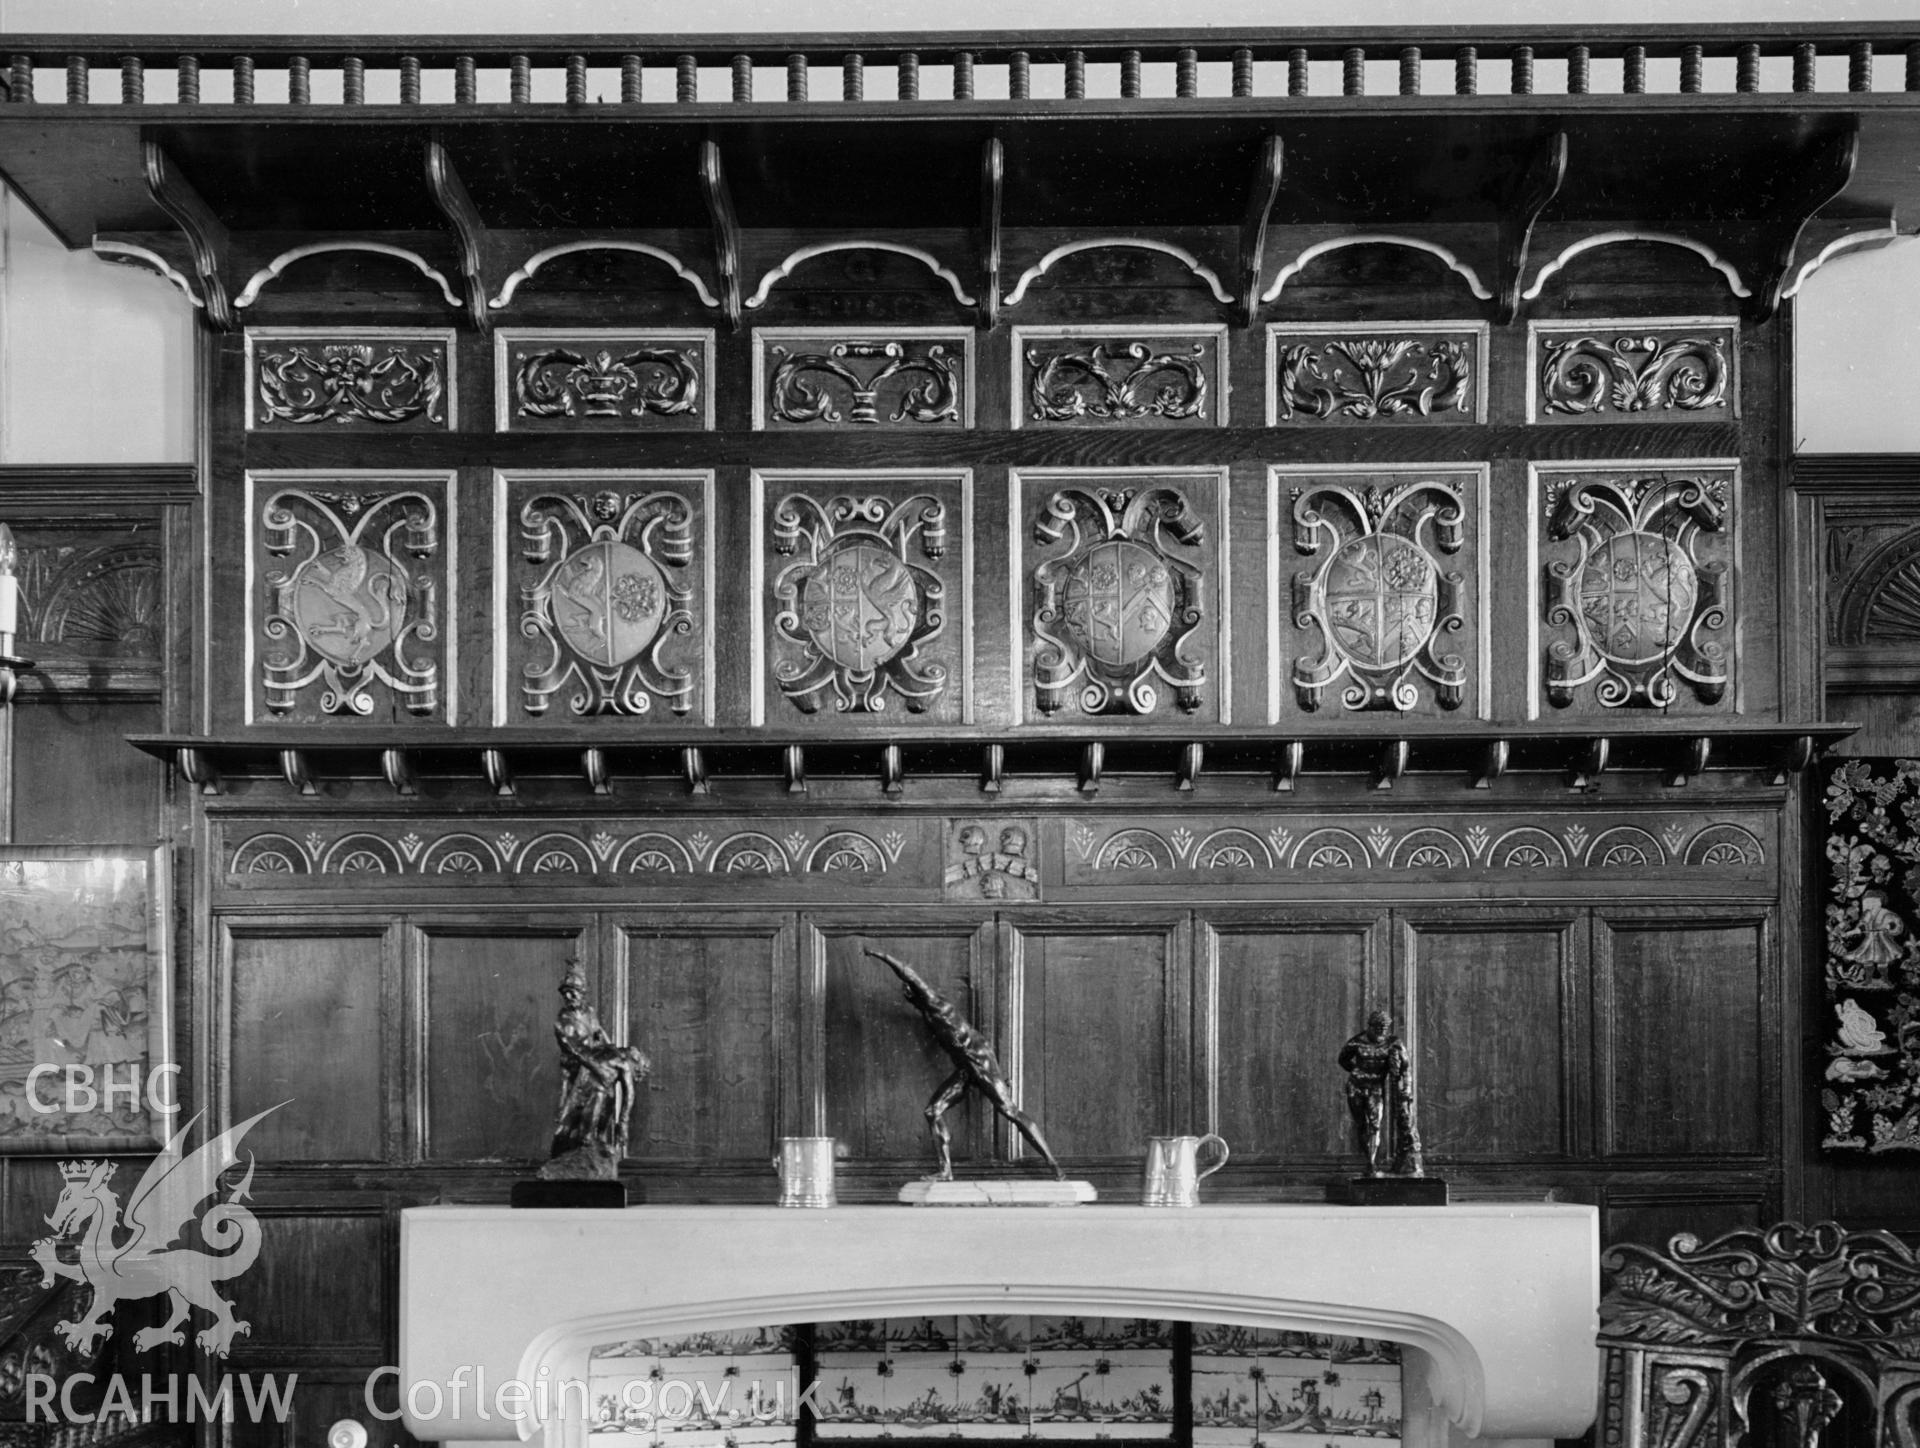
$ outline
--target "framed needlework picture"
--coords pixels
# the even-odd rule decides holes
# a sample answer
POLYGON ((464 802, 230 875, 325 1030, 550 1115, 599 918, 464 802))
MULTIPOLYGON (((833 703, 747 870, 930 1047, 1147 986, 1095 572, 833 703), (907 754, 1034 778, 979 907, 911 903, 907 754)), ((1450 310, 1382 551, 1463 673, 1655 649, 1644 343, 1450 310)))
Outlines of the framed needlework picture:
POLYGON ((143 847, 0 847, 0 1154, 143 1152, 164 1144, 167 1118, 178 1106, 171 1037, 168 880, 165 849, 143 847))

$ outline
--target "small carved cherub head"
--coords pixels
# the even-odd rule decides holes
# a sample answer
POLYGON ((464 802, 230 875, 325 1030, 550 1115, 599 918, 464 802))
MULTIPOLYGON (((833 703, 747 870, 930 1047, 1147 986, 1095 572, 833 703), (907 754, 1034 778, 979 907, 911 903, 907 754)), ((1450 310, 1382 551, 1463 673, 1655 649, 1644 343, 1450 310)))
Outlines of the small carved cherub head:
POLYGON ((620 494, 611 490, 603 490, 593 495, 591 508, 595 520, 602 522, 610 522, 619 515, 621 504, 620 494))
POLYGON ((1028 835, 1026 830, 1019 826, 1008 826, 1001 832, 1000 843, 1001 853, 1020 859, 1025 856, 1028 845, 1028 835))

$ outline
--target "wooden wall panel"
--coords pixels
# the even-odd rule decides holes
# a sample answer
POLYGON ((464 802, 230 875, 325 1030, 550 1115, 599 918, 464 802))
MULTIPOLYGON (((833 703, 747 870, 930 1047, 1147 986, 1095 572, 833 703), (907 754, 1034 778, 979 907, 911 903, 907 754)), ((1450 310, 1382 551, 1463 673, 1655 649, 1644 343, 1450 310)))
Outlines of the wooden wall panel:
POLYGON ((1761 1002, 1766 975, 1767 930, 1762 920, 1703 920, 1698 913, 1675 912, 1657 917, 1596 919, 1596 956, 1600 967, 1598 987, 1609 1047, 1607 1148, 1615 1154, 1760 1152, 1766 1143, 1761 1002))
POLYGON ((1212 1128, 1226 1138, 1235 1160, 1263 1156, 1280 1160, 1335 1157, 1347 1151, 1349 1139, 1340 1072, 1333 1066, 1341 1043, 1357 1029, 1369 1004, 1384 995, 1385 913, 1372 918, 1336 921, 1200 918, 1201 967, 1212 975, 1199 1034, 1203 1042, 1202 1078, 1213 1098, 1212 1128))
POLYGON ((779 1133, 788 1078, 793 932, 782 918, 728 921, 703 914, 698 924, 691 918, 622 927, 627 966, 628 1040, 646 1050, 655 1065, 648 1084, 640 1091, 630 1125, 630 1151, 636 1157, 679 1159, 769 1158, 779 1133))
POLYGON ((336 921, 287 921, 271 927, 230 923, 226 948, 225 1058, 229 1120, 238 1120, 287 1102, 250 1131, 246 1146, 263 1161, 378 1160, 387 1155, 385 1092, 388 1038, 385 1030, 386 932, 375 924, 355 928, 336 921))
POLYGON ((40 694, 27 696, 13 709, 14 753, 20 764, 13 773, 14 844, 148 843, 158 836, 165 768, 157 761, 125 745, 125 735, 159 731, 162 717, 159 702, 147 700, 59 700, 40 694))
POLYGON ((251 1331, 236 1340, 236 1349, 254 1355, 264 1348, 295 1347, 337 1354, 342 1349, 378 1350, 383 1344, 387 1303, 384 1223, 378 1212, 331 1215, 289 1213, 255 1206, 262 1228, 261 1250, 253 1267, 228 1284, 238 1318, 249 1322, 251 1331))
POLYGON ((491 929, 482 921, 463 921, 459 927, 435 925, 423 929, 419 947, 423 955, 425 1120, 420 1125, 423 1155, 432 1160, 547 1159, 559 1089, 559 1068, 552 1028, 568 958, 580 956, 589 972, 589 996, 610 1031, 619 1019, 595 974, 590 941, 578 921, 556 920, 537 928, 521 925, 491 929))

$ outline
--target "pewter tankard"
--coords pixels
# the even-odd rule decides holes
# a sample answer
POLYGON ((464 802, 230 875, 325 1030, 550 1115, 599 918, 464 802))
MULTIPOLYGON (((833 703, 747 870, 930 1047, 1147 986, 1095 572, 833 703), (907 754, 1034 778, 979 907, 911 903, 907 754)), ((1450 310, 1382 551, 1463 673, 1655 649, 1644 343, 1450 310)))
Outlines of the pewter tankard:
POLYGON ((834 1168, 838 1144, 833 1137, 781 1137, 779 1154, 771 1160, 780 1177, 781 1189, 778 1205, 784 1207, 824 1208, 836 1205, 834 1168))
POLYGON ((1144 1179, 1142 1205, 1151 1206, 1191 1207, 1198 1205, 1198 1182, 1223 1167, 1229 1156, 1227 1144, 1217 1134, 1202 1136, 1150 1137, 1144 1179), (1218 1148, 1218 1160, 1204 1170, 1196 1170, 1199 1151, 1209 1143, 1218 1148))

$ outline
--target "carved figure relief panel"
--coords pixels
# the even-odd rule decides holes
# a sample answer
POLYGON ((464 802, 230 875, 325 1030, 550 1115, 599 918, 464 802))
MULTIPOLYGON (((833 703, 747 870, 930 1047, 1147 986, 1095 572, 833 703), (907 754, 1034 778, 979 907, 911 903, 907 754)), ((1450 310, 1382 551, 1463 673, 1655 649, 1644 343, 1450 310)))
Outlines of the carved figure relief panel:
POLYGON ((158 690, 165 643, 163 540, 160 520, 156 516, 97 518, 14 523, 19 584, 18 651, 36 660, 32 676, 61 688, 158 690))
POLYGON ((454 635, 448 626, 451 580, 457 577, 456 536, 448 524, 454 501, 454 475, 444 472, 302 471, 249 472, 246 479, 246 633, 247 721, 302 723, 355 720, 456 722, 454 635))
POLYGON ((973 719, 971 608, 972 481, 969 471, 789 471, 753 474, 753 596, 761 601, 755 615, 752 722, 815 725, 836 729, 859 723, 971 723, 973 719))
POLYGON ((1278 542, 1269 587, 1269 718, 1276 723, 1291 711, 1385 711, 1393 714, 1486 716, 1489 705, 1486 551, 1487 466, 1339 465, 1331 467, 1272 467, 1269 474, 1269 529, 1278 542))
POLYGON ((634 723, 712 723, 713 714, 713 574, 711 473, 689 471, 497 471, 498 550, 495 562, 495 721, 504 724, 605 720, 624 729, 634 723))
POLYGON ((1735 586, 1738 464, 1732 460, 1654 461, 1631 467, 1536 467, 1532 469, 1538 554, 1537 697, 1556 708, 1732 709, 1738 631, 1735 586))
POLYGON ((968 429, 974 425, 973 338, 967 330, 932 328, 869 329, 810 327, 756 330, 754 340, 753 425, 757 430, 968 429))
POLYGON ((1271 325, 1267 328, 1266 421, 1268 426, 1484 423, 1486 419, 1488 327, 1479 323, 1370 322, 1271 325))
POLYGON ((1222 325, 1169 330, 1117 327, 1014 328, 1012 334, 1012 427, 1199 427, 1227 425, 1227 331, 1222 325))
POLYGON ((567 432, 699 430, 713 428, 713 332, 709 330, 572 329, 503 329, 495 333, 495 418, 499 431, 567 432))
POLYGON ((458 425, 453 331, 335 327, 250 329, 245 333, 246 427, 251 430, 451 431, 458 425))
POLYGON ((1575 322, 1529 323, 1528 420, 1537 423, 1625 423, 1655 421, 1724 420, 1738 417, 1738 318, 1727 317, 1584 319, 1575 322))
POLYGON ((1226 470, 1221 468, 1155 469, 1112 468, 1019 470, 1010 475, 1016 675, 1026 681, 1015 722, 1062 722, 1093 715, 1231 723, 1226 525, 1226 470))

